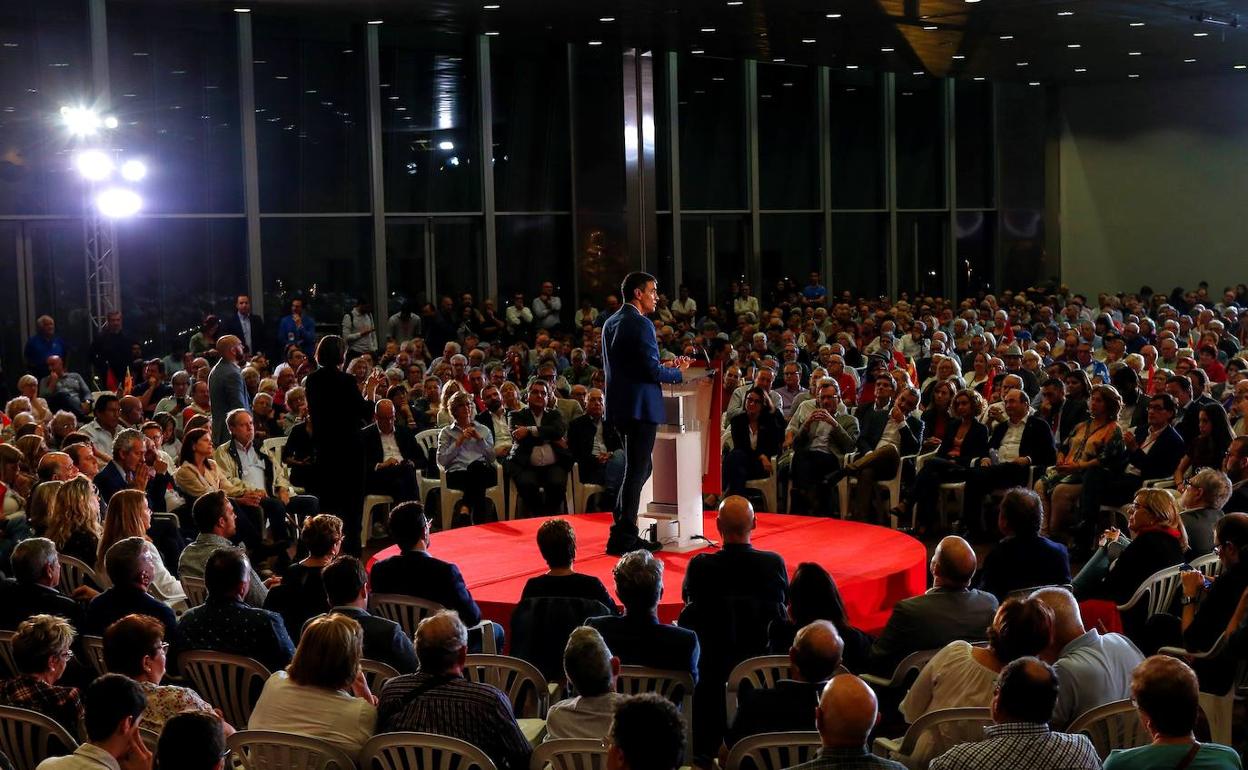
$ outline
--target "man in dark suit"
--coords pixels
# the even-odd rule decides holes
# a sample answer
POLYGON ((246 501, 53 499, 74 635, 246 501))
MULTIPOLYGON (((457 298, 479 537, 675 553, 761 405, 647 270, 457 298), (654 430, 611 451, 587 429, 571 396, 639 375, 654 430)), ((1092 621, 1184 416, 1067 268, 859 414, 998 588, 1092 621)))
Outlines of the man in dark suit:
POLYGON ((1231 494, 1227 501, 1222 507, 1224 512, 1248 512, 1248 437, 1241 436, 1232 440, 1223 464, 1223 469, 1231 482, 1231 494))
MULTIPOLYGON (((447 609, 455 611, 466 626, 476 626, 482 618, 480 609, 468 590, 459 569, 455 564, 438 559, 429 553, 430 539, 430 526, 422 505, 418 502, 410 501, 393 506, 388 521, 389 529, 400 549, 400 553, 375 563, 371 571, 371 590, 379 594, 403 594, 438 603, 447 609)), ((481 651, 480 630, 471 629, 469 644, 473 652, 481 651)), ((495 624, 497 649, 503 650, 502 626, 495 624)))
POLYGON ((585 623, 599 631, 612 653, 625 665, 636 665, 689 672, 697 682, 700 649, 697 635, 691 630, 661 623, 657 614, 658 603, 663 591, 663 562, 656 560, 648 550, 640 549, 621 556, 613 571, 616 593, 625 610, 624 616, 607 615, 590 618, 585 623))
POLYGON ((213 424, 213 445, 220 445, 229 439, 229 432, 226 421, 227 415, 235 409, 243 409, 251 413, 251 402, 241 372, 240 364, 244 359, 243 345, 239 337, 231 335, 224 335, 217 339, 216 349, 221 357, 210 373, 208 382, 213 424))
POLYGON ((130 537, 116 542, 108 549, 105 559, 106 573, 113 586, 92 599, 87 609, 82 630, 85 634, 100 635, 115 621, 129 614, 149 615, 164 624, 166 640, 174 643, 178 637, 176 616, 170 607, 149 594, 148 590, 154 575, 154 566, 146 550, 148 545, 142 537, 130 537))
MULTIPOLYGON (((0 583, 0 630, 15 630, 20 623, 33 615, 46 614, 64 617, 76 628, 81 628, 83 614, 82 607, 74 599, 60 593, 58 589, 61 569, 55 544, 46 538, 30 538, 18 543, 10 557, 15 580, 0 583)), ((85 596, 91 589, 83 587, 78 590, 85 596)))
POLYGON ((787 600, 788 578, 783 558, 778 553, 756 550, 751 543, 751 535, 756 525, 753 508, 746 498, 734 495, 726 498, 720 505, 716 522, 722 541, 721 550, 698 553, 689 562, 681 593, 686 603, 691 605, 714 603, 727 598, 749 598, 784 606, 787 600))
POLYGON ((868 409, 865 418, 859 418, 861 432, 858 444, 861 454, 829 477, 835 481, 847 475, 858 478, 850 514, 857 518, 869 517, 873 506, 876 481, 889 478, 896 474, 902 457, 917 454, 923 439, 923 423, 915 413, 920 397, 919 390, 908 386, 895 397, 891 409, 868 409))
POLYGON ((103 506, 107 506, 113 495, 123 489, 142 489, 145 493, 151 511, 163 511, 166 507, 164 493, 173 482, 170 470, 153 449, 151 465, 147 463, 147 439, 136 429, 125 429, 118 433, 113 442, 112 460, 93 478, 103 506))
POLYGON ((1166 379, 1165 392, 1173 397, 1178 407, 1174 427, 1178 430, 1186 446, 1197 436, 1199 429, 1199 420, 1200 404, 1193 396, 1192 381, 1188 378, 1181 375, 1172 375, 1166 379))
POLYGON ((1079 401, 1075 402, 1065 399, 1065 383, 1060 378, 1054 377, 1044 381, 1041 390, 1041 402, 1038 408, 1038 413, 1049 425, 1055 439, 1059 443, 1065 440, 1079 423, 1089 418, 1086 402, 1079 401))
POLYGON ((569 427, 569 446, 572 458, 579 468, 579 476, 582 483, 603 485, 605 498, 612 501, 617 497, 624 470, 625 459, 621 440, 615 425, 604 420, 605 408, 605 395, 601 390, 594 388, 588 391, 586 398, 586 413, 572 421, 569 427))
POLYGON ((545 380, 537 379, 530 384, 528 392, 528 407, 511 413, 509 421, 513 442, 508 461, 508 467, 528 516, 558 514, 566 493, 567 472, 571 462, 567 447, 567 425, 560 410, 547 408, 554 396, 552 388, 545 380))
POLYGON ((396 411, 394 403, 387 398, 377 402, 373 423, 362 429, 367 472, 366 489, 368 493, 387 495, 399 502, 416 500, 418 496, 417 468, 424 465, 420 449, 411 430, 396 423, 396 411))
POLYGON ((720 759, 726 761, 727 753, 735 743, 745 738, 762 733, 800 731, 808 731, 812 721, 811 708, 818 703, 823 684, 835 674, 841 663, 843 643, 834 625, 826 620, 818 620, 800 629, 788 654, 790 665, 789 676, 776 682, 773 687, 756 687, 740 693, 735 717, 725 736, 720 759))
POLYGON ((236 297, 235 312, 223 314, 219 333, 237 336, 241 340, 248 354, 267 353, 270 341, 263 318, 252 313, 251 298, 246 294, 241 294, 236 297))
POLYGON ((989 442, 990 457, 982 460, 978 467, 969 468, 965 473, 964 508, 962 520, 972 527, 978 527, 980 523, 980 508, 985 495, 996 489, 1027 485, 1031 467, 1044 468, 1055 463, 1056 449, 1053 435, 1048 424, 1030 409, 1025 393, 1019 389, 1013 389, 1005 395, 1003 402, 1007 418, 995 427, 989 442))
POLYGON ((352 556, 341 556, 322 569, 322 579, 327 597, 331 606, 330 613, 339 614, 355 619, 363 629, 363 654, 365 658, 381 661, 393 667, 401 673, 412 673, 419 667, 412 641, 397 623, 369 613, 366 608, 368 599, 367 574, 359 560, 352 556))
POLYGON ((1070 560, 1066 547, 1040 535, 1043 513, 1042 503, 1037 493, 1027 488, 1017 487, 1005 492, 999 507, 998 526, 1004 538, 987 554, 983 568, 976 575, 976 586, 992 594, 1000 601, 1004 601, 1012 591, 1039 586, 1065 584, 1071 581, 1070 560))
POLYGON ((605 404, 606 418, 617 427, 625 453, 625 472, 613 512, 613 523, 606 550, 609 554, 620 555, 637 548, 660 549, 661 545, 640 539, 637 520, 641 489, 651 473, 653 447, 658 424, 666 417, 659 383, 676 383, 682 380, 682 370, 689 366, 688 358, 678 358, 667 367, 660 363, 657 339, 652 322, 645 317, 655 310, 658 298, 657 281, 652 275, 634 271, 626 276, 620 289, 625 305, 602 324, 602 356, 607 385, 605 404))
MULTIPOLYGON (((1146 400, 1147 421, 1132 431, 1123 431, 1123 437, 1127 452, 1125 468, 1116 465, 1108 468, 1096 468, 1084 474, 1084 490, 1081 494, 1081 509, 1085 511, 1097 511, 1100 505, 1121 505, 1129 502, 1146 479, 1171 478, 1186 452, 1182 437, 1172 425, 1178 407, 1174 400, 1168 393, 1159 393, 1146 400)), ((1099 532, 1104 527, 1098 526, 1094 530, 1099 532)))
POLYGON ((885 628, 872 647, 870 670, 884 676, 890 676, 897 664, 907 655, 917 651, 938 649, 955 640, 985 640, 998 605, 997 599, 989 593, 969 588, 977 566, 975 553, 969 543, 957 536, 947 536, 940 542, 931 561, 934 587, 924 594, 901 601, 894 608, 885 628))

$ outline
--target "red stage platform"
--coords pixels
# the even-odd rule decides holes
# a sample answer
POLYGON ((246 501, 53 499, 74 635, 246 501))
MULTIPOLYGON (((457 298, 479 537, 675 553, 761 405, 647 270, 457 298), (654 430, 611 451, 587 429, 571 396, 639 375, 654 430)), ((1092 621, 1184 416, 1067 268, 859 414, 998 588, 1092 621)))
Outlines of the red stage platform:
MULTIPOLYGON (((752 542, 757 548, 781 553, 791 575, 800 562, 816 561, 830 572, 841 592, 852 625, 874 633, 883 627, 895 602, 922 592, 926 586, 926 550, 918 540, 887 528, 836 519, 764 513, 758 515, 752 542)), ((543 518, 533 518, 460 528, 432 535, 431 553, 458 565, 485 617, 507 625, 527 579, 547 571, 534 539, 543 518)), ((611 514, 580 514, 568 517, 577 531, 578 553, 575 571, 598 576, 614 596, 612 568, 618 559, 604 554, 611 514)), ((658 613, 662 622, 674 622, 682 608, 681 588, 687 564, 696 552, 655 554, 665 563, 664 589, 658 613)), ((705 512, 705 534, 718 541, 714 512, 705 512)), ((378 552, 369 564, 397 553, 397 545, 378 552)))

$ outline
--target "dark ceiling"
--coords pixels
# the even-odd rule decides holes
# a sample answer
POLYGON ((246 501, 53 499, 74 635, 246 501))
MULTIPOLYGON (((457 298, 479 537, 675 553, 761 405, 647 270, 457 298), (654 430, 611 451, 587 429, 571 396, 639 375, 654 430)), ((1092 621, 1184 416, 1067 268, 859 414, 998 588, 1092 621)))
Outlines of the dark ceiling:
POLYGON ((445 30, 652 47, 730 57, 886 69, 894 71, 1048 83, 1235 74, 1237 65, 1248 65, 1248 0, 748 0, 438 0, 432 3, 407 0, 162 0, 165 7, 171 2, 223 8, 250 7, 256 11, 383 20, 387 23, 432 25, 445 30))

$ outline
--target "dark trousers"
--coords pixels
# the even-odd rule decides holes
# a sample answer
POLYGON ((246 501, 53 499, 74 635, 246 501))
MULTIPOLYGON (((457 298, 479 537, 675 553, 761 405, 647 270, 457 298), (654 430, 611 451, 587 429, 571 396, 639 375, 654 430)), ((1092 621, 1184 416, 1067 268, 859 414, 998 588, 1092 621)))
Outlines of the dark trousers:
POLYGON ((475 512, 481 510, 486 499, 485 490, 497 484, 497 471, 494 465, 484 460, 478 460, 464 468, 453 470, 448 470, 445 475, 444 485, 451 489, 463 492, 463 499, 475 512))
POLYGON ((367 490, 370 494, 380 494, 389 496, 395 499, 396 503, 417 500, 419 487, 414 464, 408 461, 404 461, 396 465, 374 470, 369 474, 367 490))
POLYGON ((639 531, 637 521, 640 497, 642 488, 651 475, 653 450, 658 424, 629 419, 615 423, 625 452, 625 471, 613 512, 613 523, 608 541, 622 541, 629 546, 638 536, 639 531))
POLYGON ((760 457, 756 452, 746 449, 732 449, 724 458, 722 466, 723 485, 726 495, 744 495, 746 490, 745 482, 757 478, 764 478, 768 475, 763 469, 760 457))
POLYGON ((561 504, 565 498, 566 492, 567 470, 557 463, 548 466, 536 467, 526 464, 522 465, 513 463, 511 469, 513 479, 520 497, 525 507, 525 516, 554 515, 559 513, 561 504))
POLYGON ((980 529, 983 523, 980 515, 984 496, 996 490, 1016 486, 1026 486, 1030 467, 1011 463, 1003 463, 998 465, 970 468, 965 473, 965 483, 963 505, 963 523, 973 529, 980 529))
POLYGON ((1084 481, 1080 502, 1080 508, 1083 520, 1089 523, 1092 532, 1099 532, 1114 522, 1101 520, 1100 505, 1122 506, 1131 501, 1144 482, 1142 476, 1107 469, 1095 468, 1084 473, 1084 481))
POLYGON ((915 476, 909 497, 917 508, 917 519, 923 526, 930 526, 938 519, 939 488, 941 484, 962 481, 966 475, 966 469, 953 460, 938 457, 934 457, 927 460, 915 476))
POLYGON ((836 455, 830 452, 814 450, 802 450, 794 453, 791 461, 790 470, 793 491, 791 513, 810 513, 816 510, 819 500, 828 498, 820 494, 826 476, 840 468, 840 460, 836 455))

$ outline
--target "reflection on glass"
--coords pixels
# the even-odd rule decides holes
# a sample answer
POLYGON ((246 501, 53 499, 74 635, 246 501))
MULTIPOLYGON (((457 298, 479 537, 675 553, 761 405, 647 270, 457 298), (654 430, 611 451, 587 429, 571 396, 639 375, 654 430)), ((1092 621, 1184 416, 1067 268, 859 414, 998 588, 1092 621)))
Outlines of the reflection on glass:
POLYGON ((510 298, 519 290, 530 300, 537 294, 543 281, 553 281, 557 287, 556 292, 562 299, 564 317, 570 320, 575 310, 571 284, 560 285, 572 272, 571 229, 570 217, 561 215, 541 216, 506 216, 497 218, 498 248, 498 273, 499 297, 510 298))
POLYGON ((263 261, 265 318, 277 318, 284 313, 292 297, 303 297, 308 313, 314 318, 321 333, 340 333, 342 316, 349 311, 356 297, 372 298, 371 219, 367 217, 354 218, 264 219, 261 223, 263 261))
POLYGON ((955 110, 956 128, 957 206, 964 208, 988 208, 994 205, 994 147, 992 133, 992 85, 986 82, 958 80, 955 85, 955 110))
POLYGON ((458 298, 465 293, 470 293, 479 301, 484 295, 484 271, 482 267, 483 246, 481 232, 481 223, 479 219, 451 220, 433 219, 431 244, 434 254, 436 285, 439 295, 447 295, 458 298))
POLYGON ((854 297, 877 297, 885 291, 887 284, 887 263, 888 223, 887 215, 877 214, 834 214, 832 219, 833 275, 827 283, 831 292, 838 296, 847 291, 854 297))
POLYGON ((817 73, 815 68, 783 64, 759 64, 757 69, 758 85, 758 104, 760 191, 760 201, 762 209, 817 209, 819 205, 819 166, 817 100, 817 73))
POLYGON ((33 316, 49 314, 56 320, 58 334, 65 340, 70 359, 69 364, 85 375, 89 372, 88 352, 91 321, 88 313, 83 228, 79 222, 26 222, 23 226, 30 245, 29 263, 37 267, 33 270, 34 290, 33 316))
POLYGON ((792 283, 799 288, 806 285, 810 271, 822 272, 822 216, 817 214, 772 214, 761 217, 762 278, 764 284, 754 292, 769 303, 779 304, 787 295, 787 291, 782 284, 792 283))
POLYGON ((681 56, 678 67, 680 140, 681 204, 684 209, 740 209, 747 207, 744 81, 741 62, 700 56, 681 56))
POLYGON ((996 212, 974 212, 958 212, 956 224, 956 261, 957 297, 973 296, 978 292, 993 292, 996 288, 993 280, 994 258, 993 247, 996 222, 996 212))
POLYGON ((387 222, 386 233, 388 300, 388 313, 397 313, 404 302, 410 302, 417 308, 429 301, 427 290, 427 259, 426 226, 424 221, 387 222))
POLYGON ((906 75, 898 75, 895 82, 896 96, 897 195, 899 208, 940 208, 945 207, 943 98, 941 81, 932 78, 906 75))
POLYGON ((901 213, 898 219, 898 263, 899 267, 898 284, 900 291, 907 292, 912 296, 919 294, 943 294, 943 282, 947 244, 948 216, 942 213, 901 213))
POLYGON ((829 89, 831 146, 832 208, 837 209, 883 208, 885 204, 884 170, 885 166, 881 76, 862 70, 835 72, 829 89))
POLYGON ((490 46, 493 105, 494 172, 497 211, 569 210, 570 206, 570 168, 566 47, 562 44, 494 37, 490 46))

